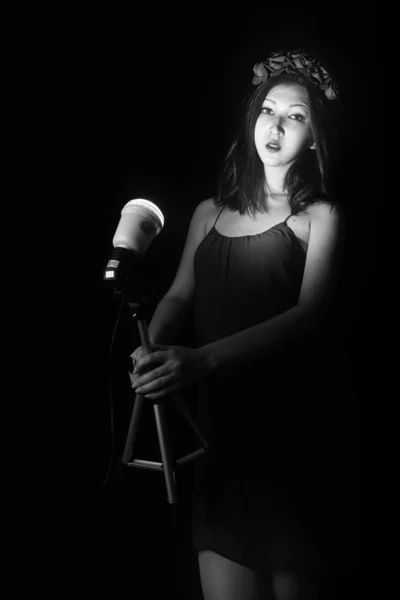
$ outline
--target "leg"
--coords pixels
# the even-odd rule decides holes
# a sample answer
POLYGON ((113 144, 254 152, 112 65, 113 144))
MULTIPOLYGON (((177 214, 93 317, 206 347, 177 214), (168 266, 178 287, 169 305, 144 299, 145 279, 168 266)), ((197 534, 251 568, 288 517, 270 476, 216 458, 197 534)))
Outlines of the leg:
POLYGON ((298 578, 294 574, 282 572, 274 575, 273 580, 273 589, 275 600, 300 600, 300 596, 299 583, 298 578))
POLYGON ((204 600, 271 600, 271 596, 266 594, 262 580, 260 576, 249 568, 228 559, 210 550, 200 551, 198 557, 202 590, 204 596, 204 600))
POLYGON ((276 573, 273 577, 273 584, 274 600, 318 600, 318 594, 317 585, 307 582, 303 579, 299 579, 295 574, 288 572, 282 572, 276 573))

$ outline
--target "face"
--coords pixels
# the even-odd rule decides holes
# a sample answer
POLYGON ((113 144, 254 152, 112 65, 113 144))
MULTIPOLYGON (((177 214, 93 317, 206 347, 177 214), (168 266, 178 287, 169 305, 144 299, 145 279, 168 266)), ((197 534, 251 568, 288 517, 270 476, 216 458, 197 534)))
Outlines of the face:
POLYGON ((264 165, 267 175, 271 168, 286 171, 302 151, 307 147, 315 149, 312 137, 310 121, 310 111, 307 91, 299 85, 281 84, 272 89, 267 95, 263 103, 261 112, 256 123, 254 136, 256 148, 259 156, 264 165), (276 144, 270 147, 270 143, 276 144))

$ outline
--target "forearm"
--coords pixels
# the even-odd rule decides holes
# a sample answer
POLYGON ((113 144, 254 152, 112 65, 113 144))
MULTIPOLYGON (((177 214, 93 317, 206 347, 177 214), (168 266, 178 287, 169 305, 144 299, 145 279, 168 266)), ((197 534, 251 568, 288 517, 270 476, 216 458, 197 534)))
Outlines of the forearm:
POLYGON ((207 371, 212 375, 227 375, 237 373, 238 369, 245 368, 258 360, 276 355, 291 344, 304 338, 318 327, 320 312, 307 311, 298 306, 296 306, 273 318, 199 348, 199 352, 203 361, 207 366, 207 371))
POLYGON ((159 303, 154 313, 148 328, 149 335, 151 343, 156 344, 173 344, 183 329, 188 317, 190 309, 190 301, 186 301, 165 295, 159 303))

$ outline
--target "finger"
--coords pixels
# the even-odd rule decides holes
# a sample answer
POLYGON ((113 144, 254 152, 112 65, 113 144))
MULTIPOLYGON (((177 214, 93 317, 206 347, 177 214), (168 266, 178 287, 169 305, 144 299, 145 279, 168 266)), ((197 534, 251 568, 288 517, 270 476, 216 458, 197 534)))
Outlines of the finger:
POLYGON ((164 361, 166 357, 164 352, 160 351, 156 351, 142 357, 136 362, 136 367, 139 373, 151 368, 156 364, 164 361))
POLYGON ((145 398, 152 400, 161 398, 171 394, 179 388, 179 384, 175 384, 158 392, 149 393, 145 394, 145 398))
POLYGON ((159 382, 159 380, 164 381, 166 377, 170 379, 173 374, 169 366, 164 364, 153 368, 152 370, 148 370, 144 373, 135 376, 135 387, 139 388, 157 381, 159 382))
POLYGON ((157 351, 165 351, 171 348, 171 346, 160 344, 152 344, 152 352, 157 351))
POLYGON ((174 374, 169 374, 171 375, 164 376, 157 379, 153 380, 146 384, 142 383, 139 385, 132 385, 133 389, 138 393, 142 395, 153 393, 157 393, 165 389, 170 387, 175 384, 174 374))
POLYGON ((153 351, 152 349, 152 351, 146 354, 144 353, 139 356, 137 360, 138 364, 142 363, 146 364, 147 362, 151 362, 155 360, 161 360, 165 354, 165 350, 159 350, 153 351))

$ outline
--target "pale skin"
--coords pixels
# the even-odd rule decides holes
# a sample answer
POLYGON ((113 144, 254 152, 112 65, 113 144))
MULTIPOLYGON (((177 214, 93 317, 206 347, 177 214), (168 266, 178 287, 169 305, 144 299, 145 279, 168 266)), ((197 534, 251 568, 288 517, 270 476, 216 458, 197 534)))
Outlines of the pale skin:
MULTIPOLYGON (((132 388, 152 400, 161 398, 182 387, 196 383, 209 375, 247 364, 262 354, 267 358, 288 340, 307 332, 316 312, 322 309, 331 292, 339 268, 344 226, 341 213, 324 202, 316 202, 303 213, 290 217, 288 223, 306 250, 306 261, 299 299, 297 305, 274 318, 202 347, 196 348, 158 344, 158 330, 163 301, 165 306, 169 302, 183 309, 192 299, 194 287, 193 257, 198 246, 213 224, 220 209, 215 206, 211 198, 199 204, 193 214, 180 264, 171 287, 157 309, 149 326, 149 333, 154 352, 144 357, 140 347, 131 356, 137 360, 131 380, 132 388)), ((268 211, 253 218, 224 210, 218 221, 218 231, 229 237, 259 233, 283 221, 291 212, 287 194, 283 188, 285 173, 299 152, 306 148, 316 149, 311 132, 307 92, 300 86, 284 84, 272 89, 265 100, 256 125, 254 138, 258 154, 264 166, 266 185, 265 205, 268 211), (279 142, 280 150, 273 154, 265 146, 271 139, 279 142)), ((257 600, 263 598, 279 600, 295 600, 300 598, 300 588, 295 577, 289 573, 276 574, 273 595, 267 596, 262 592, 256 573, 209 550, 199 553, 199 564, 205 600, 257 600)))

